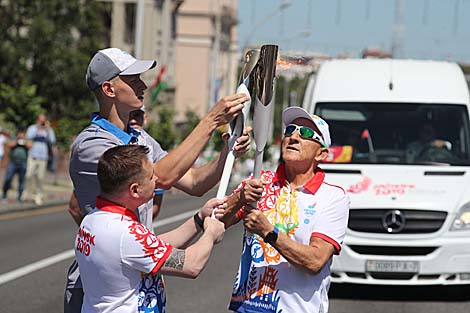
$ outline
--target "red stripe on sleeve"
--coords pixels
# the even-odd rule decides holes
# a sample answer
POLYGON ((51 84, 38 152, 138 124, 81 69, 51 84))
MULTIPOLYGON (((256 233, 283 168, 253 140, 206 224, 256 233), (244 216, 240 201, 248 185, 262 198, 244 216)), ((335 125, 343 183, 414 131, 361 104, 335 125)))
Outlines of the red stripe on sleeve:
POLYGON ((168 258, 173 248, 172 246, 168 244, 168 249, 165 253, 161 259, 161 261, 157 263, 150 273, 149 274, 153 275, 157 273, 163 265, 168 258))
POLYGON ((332 244, 335 249, 334 254, 339 255, 341 251, 341 247, 335 240, 328 236, 324 234, 316 232, 315 232, 311 234, 311 237, 315 237, 320 238, 331 244, 332 244))

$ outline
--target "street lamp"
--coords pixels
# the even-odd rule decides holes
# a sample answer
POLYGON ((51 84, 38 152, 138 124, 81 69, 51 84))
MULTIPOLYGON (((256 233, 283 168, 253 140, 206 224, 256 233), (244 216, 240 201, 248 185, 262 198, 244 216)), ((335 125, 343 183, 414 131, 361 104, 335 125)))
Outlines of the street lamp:
POLYGON ((273 17, 283 10, 287 8, 292 5, 292 0, 287 0, 289 1, 284 1, 272 11, 261 20, 257 23, 255 24, 253 28, 249 31, 242 49, 242 56, 244 52, 244 51, 247 47, 251 39, 251 38, 258 29, 261 26, 271 19, 273 17))
POLYGON ((294 34, 291 36, 286 37, 279 40, 281 42, 285 42, 287 48, 290 48, 290 44, 293 40, 298 39, 304 39, 310 37, 312 33, 311 32, 310 30, 304 30, 302 31, 297 32, 299 33, 294 34))

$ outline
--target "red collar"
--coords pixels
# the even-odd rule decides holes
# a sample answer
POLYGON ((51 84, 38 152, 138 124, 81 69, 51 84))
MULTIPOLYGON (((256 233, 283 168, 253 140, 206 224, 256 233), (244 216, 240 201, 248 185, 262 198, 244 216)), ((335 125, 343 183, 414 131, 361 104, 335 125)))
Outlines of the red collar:
MULTIPOLYGON (((325 174, 323 170, 321 168, 317 167, 315 171, 315 175, 306 183, 305 183, 303 187, 309 191, 310 193, 314 194, 317 192, 324 180, 325 174)), ((273 183, 275 182, 279 182, 282 186, 286 185, 288 183, 285 176, 285 164, 283 163, 278 166, 275 175, 273 179, 273 183)))
POLYGON ((120 214, 128 217, 135 221, 138 221, 136 214, 132 211, 128 209, 118 205, 114 203, 103 199, 98 196, 96 200, 96 207, 101 210, 108 212, 120 214))

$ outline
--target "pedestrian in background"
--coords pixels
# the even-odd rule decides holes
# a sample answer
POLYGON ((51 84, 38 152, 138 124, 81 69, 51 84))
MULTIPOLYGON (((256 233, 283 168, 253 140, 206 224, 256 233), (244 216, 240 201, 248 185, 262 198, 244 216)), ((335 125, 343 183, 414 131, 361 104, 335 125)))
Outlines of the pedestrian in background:
POLYGON ((278 167, 276 172, 262 171, 261 178, 248 180, 232 195, 228 197, 226 213, 222 219, 227 227, 242 220, 247 231, 243 239, 243 250, 239 269, 233 289, 229 310, 239 312, 328 312, 328 293, 330 282, 330 270, 333 254, 339 254, 346 232, 349 208, 349 198, 342 188, 328 183, 324 173, 317 165, 326 158, 331 141, 328 124, 322 119, 309 113, 300 107, 289 107, 283 111, 282 118, 285 125, 284 136, 282 140, 282 154, 283 162, 278 167), (250 206, 254 203, 258 206, 254 209, 250 206))
POLYGON ((7 200, 7 194, 11 186, 14 176, 17 175, 18 177, 18 189, 17 198, 18 202, 22 202, 23 198, 24 184, 26 172, 27 165, 28 151, 32 146, 31 142, 25 139, 25 133, 24 129, 19 128, 15 139, 6 142, 5 147, 8 153, 9 157, 8 156, 9 161, 7 167, 6 174, 3 186, 3 192, 2 199, 7 200))
POLYGON ((6 142, 7 141, 9 136, 5 133, 3 131, 1 127, 0 128, 0 166, 1 168, 3 157, 4 159, 4 150, 5 152, 4 146, 6 142))
POLYGON ((44 181, 46 173, 48 160, 51 154, 56 142, 55 134, 49 122, 44 114, 40 114, 37 118, 36 124, 29 126, 26 133, 26 139, 32 141, 32 146, 29 152, 27 164, 26 177, 26 192, 33 200, 36 205, 42 205, 44 196, 44 181))

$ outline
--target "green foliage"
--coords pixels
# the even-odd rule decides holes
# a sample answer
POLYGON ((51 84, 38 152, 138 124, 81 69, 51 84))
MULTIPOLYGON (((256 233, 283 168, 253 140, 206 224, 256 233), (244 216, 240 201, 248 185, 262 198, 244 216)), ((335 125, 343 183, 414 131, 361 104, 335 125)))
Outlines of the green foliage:
POLYGON ((39 111, 37 105, 45 111, 55 126, 73 124, 62 129, 55 129, 60 135, 58 139, 59 144, 66 146, 77 129, 88 122, 94 100, 92 93, 88 90, 84 80, 86 69, 91 56, 99 49, 107 46, 108 38, 107 28, 111 11, 111 3, 89 0, 17 0, 13 1, 0 1, 0 82, 2 88, 0 103, 10 111, 5 117, 6 122, 25 124, 34 122, 39 111), (9 91, 14 90, 19 94, 13 97, 9 91), (15 105, 15 101, 22 106, 15 105))
POLYGON ((219 129, 221 128, 218 128, 214 131, 211 142, 212 148, 214 151, 221 152, 225 145, 225 143, 222 137, 223 132, 219 129))
POLYGON ((79 118, 73 114, 69 114, 69 115, 62 118, 58 119, 56 125, 53 125, 57 141, 59 148, 64 151, 68 151, 70 146, 75 138, 86 126, 90 124, 91 112, 96 111, 95 105, 87 101, 80 101, 77 106, 74 112, 85 112, 84 116, 88 116, 83 118, 79 118))
POLYGON ((35 122, 37 115, 41 114, 42 108, 41 106, 45 100, 43 97, 36 95, 36 86, 32 85, 20 85, 18 90, 6 84, 0 83, 0 107, 4 108, 3 113, 3 118, 17 127, 25 128, 35 122))
POLYGON ((180 135, 178 139, 178 143, 184 140, 192 131, 198 124, 200 121, 199 117, 197 115, 194 111, 187 111, 185 115, 186 119, 186 121, 180 128, 180 135))
POLYGON ((159 142, 163 149, 168 150, 172 149, 176 145, 177 141, 177 135, 174 128, 173 118, 175 113, 173 108, 167 105, 162 105, 156 108, 158 116, 158 122, 151 122, 148 124, 147 131, 153 138, 159 142))

